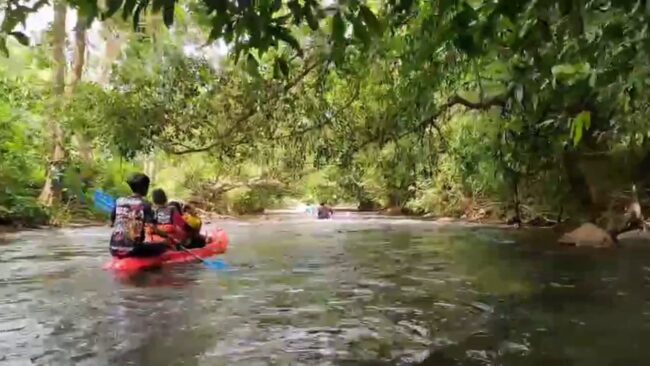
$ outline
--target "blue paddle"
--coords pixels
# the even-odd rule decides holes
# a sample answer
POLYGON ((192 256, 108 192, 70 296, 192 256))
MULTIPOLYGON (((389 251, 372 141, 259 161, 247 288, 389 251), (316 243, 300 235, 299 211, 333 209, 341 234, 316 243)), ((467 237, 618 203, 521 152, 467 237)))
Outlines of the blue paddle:
POLYGON ((115 200, 111 196, 104 192, 100 190, 94 190, 94 205, 97 210, 110 214, 115 206, 115 200))
POLYGON ((228 268, 227 264, 221 260, 217 259, 213 260, 207 260, 198 256, 198 255, 192 252, 192 251, 181 245, 178 245, 179 248, 187 253, 191 255, 198 260, 203 263, 206 267, 210 269, 219 271, 223 270, 227 270, 228 268))
MULTIPOLYGON (((99 190, 94 191, 94 199, 95 207, 99 210, 110 214, 115 206, 115 199, 106 193, 99 190)), ((215 270, 228 270, 228 265, 220 259, 216 259, 211 261, 206 260, 200 257, 196 254, 182 245, 178 245, 179 248, 184 251, 191 255, 203 263, 207 268, 215 270)))

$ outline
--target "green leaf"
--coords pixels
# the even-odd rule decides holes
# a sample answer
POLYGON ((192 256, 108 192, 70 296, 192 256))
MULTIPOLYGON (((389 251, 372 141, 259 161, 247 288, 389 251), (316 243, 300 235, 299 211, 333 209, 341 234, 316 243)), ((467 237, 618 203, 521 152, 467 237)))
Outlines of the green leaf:
POLYGON ((589 111, 583 111, 574 118, 571 129, 571 134, 573 138, 573 143, 576 147, 580 142, 583 136, 583 132, 587 131, 591 126, 591 115, 589 111))
POLYGON ((456 27, 458 31, 466 32, 470 24, 476 20, 478 16, 477 12, 469 5, 463 1, 462 10, 455 15, 453 19, 453 22, 456 27))
POLYGON ((298 25, 301 23, 302 19, 302 8, 300 4, 297 0, 290 0, 287 5, 294 18, 294 24, 298 25))
POLYGON ((515 97, 517 101, 517 102, 521 104, 523 102, 524 92, 524 88, 522 84, 518 84, 515 89, 515 97))
POLYGON ((366 27, 358 18, 354 18, 352 19, 353 27, 353 33, 355 37, 365 44, 368 44, 370 41, 370 36, 366 27))
POLYGON ((122 14, 123 21, 129 18, 133 12, 134 9, 136 5, 137 0, 125 0, 123 9, 122 14))
POLYGON ((24 46, 29 46, 30 41, 28 35, 27 37, 24 33, 17 31, 12 32, 8 33, 15 38, 18 42, 24 46))
POLYGON ((280 70, 285 77, 288 77, 289 75, 289 67, 287 61, 282 57, 280 57, 276 60, 280 69, 280 70))
POLYGON ((228 0, 214 0, 214 8, 217 12, 218 13, 226 13, 228 9, 228 0))
POLYGON ((293 48, 300 53, 302 52, 300 45, 298 41, 290 32, 288 28, 282 27, 273 27, 271 29, 273 34, 279 39, 287 43, 293 48))
POLYGON ((345 36, 346 26, 340 12, 337 12, 335 16, 332 19, 332 36, 334 43, 339 45, 343 44, 345 40, 345 36))
POLYGON ((106 7, 106 11, 103 13, 102 18, 105 19, 112 17, 122 6, 122 5, 124 1, 122 0, 107 0, 106 7))
POLYGON ((7 57, 9 56, 9 51, 6 44, 6 38, 2 36, 0 36, 0 53, 7 57))
POLYGON ((409 11, 412 6, 414 2, 414 0, 399 0, 398 4, 395 7, 395 12, 398 13, 409 11))
POLYGON ((276 79, 281 79, 282 77, 277 60, 276 60, 273 67, 273 78, 276 79))
POLYGON ((154 13, 158 13, 162 8, 166 0, 153 0, 152 6, 152 10, 154 13))
POLYGON ((575 64, 562 64, 556 65, 551 68, 551 71, 554 77, 559 81, 567 83, 571 85, 580 80, 585 79, 591 75, 591 67, 589 63, 579 63, 575 64))
POLYGON ((593 70, 590 76, 589 81, 589 85, 592 89, 593 88, 596 86, 597 80, 597 74, 595 70, 593 70))
POLYGON ((250 75, 259 76, 259 63, 252 53, 248 53, 246 64, 247 70, 250 75))
POLYGON ((274 12, 275 12, 279 11, 282 7, 282 0, 273 0, 271 7, 271 11, 274 12))
POLYGON ((376 35, 383 33, 383 28, 381 24, 373 12, 365 5, 361 5, 359 10, 364 22, 368 27, 371 30, 376 33, 376 35))
POLYGON ((454 44, 462 51, 470 55, 475 54, 477 49, 473 38, 471 34, 467 33, 459 33, 454 40, 454 44))
POLYGON ((140 13, 144 10, 145 10, 148 5, 148 0, 143 0, 145 1, 141 1, 137 4, 133 13, 132 23, 134 31, 135 30, 137 30, 139 25, 140 17, 140 13))
POLYGON ((309 27, 314 31, 319 29, 319 23, 310 8, 306 7, 303 9, 303 13, 309 27))
POLYGON ((163 20, 164 24, 168 27, 172 27, 174 20, 174 12, 175 8, 174 4, 175 0, 167 0, 163 8, 162 15, 163 13, 163 20))
POLYGON ((223 35, 223 30, 228 20, 228 16, 224 13, 219 13, 212 18, 212 27, 208 39, 210 42, 215 40, 219 38, 223 35))

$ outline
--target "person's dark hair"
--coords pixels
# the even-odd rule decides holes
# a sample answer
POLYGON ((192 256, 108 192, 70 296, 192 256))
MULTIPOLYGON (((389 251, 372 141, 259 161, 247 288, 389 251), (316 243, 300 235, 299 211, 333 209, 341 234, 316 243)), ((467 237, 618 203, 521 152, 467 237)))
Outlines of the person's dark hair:
POLYGON ((325 206, 325 202, 321 202, 320 204, 321 206, 325 206))
POLYGON ((132 192, 143 196, 147 195, 150 183, 150 180, 148 176, 142 173, 134 173, 126 181, 130 188, 131 188, 132 192))
POLYGON ((169 201, 169 206, 171 206, 175 207, 178 211, 178 212, 182 212, 182 208, 180 203, 176 201, 171 201, 170 203, 169 201))
POLYGON ((153 190, 152 195, 153 203, 157 205, 163 205, 167 203, 167 198, 166 194, 163 189, 157 189, 153 190))
POLYGON ((192 210, 194 208, 188 203, 183 206, 183 212, 188 212, 192 210))

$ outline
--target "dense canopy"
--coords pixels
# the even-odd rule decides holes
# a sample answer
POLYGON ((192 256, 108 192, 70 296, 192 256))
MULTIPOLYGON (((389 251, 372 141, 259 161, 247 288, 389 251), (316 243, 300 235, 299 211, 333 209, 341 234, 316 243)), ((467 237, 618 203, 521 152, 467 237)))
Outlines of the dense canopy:
POLYGON ((179 196, 200 196, 211 209, 242 212, 255 211, 284 202, 285 197, 355 203, 364 208, 386 208, 441 215, 556 220, 566 217, 610 217, 604 211, 620 211, 632 185, 645 188, 650 164, 647 111, 650 2, 633 1, 541 0, 395 0, 377 1, 255 0, 151 1, 147 0, 55 1, 50 37, 29 38, 23 24, 39 9, 50 7, 46 2, 0 1, 4 11, 0 36, 0 47, 7 55, 0 70, 3 91, 0 101, 0 146, 3 155, 0 182, 12 191, 0 197, 0 219, 21 216, 25 207, 40 207, 28 202, 35 186, 46 184, 40 201, 54 205, 83 197, 94 187, 120 191, 122 176, 132 169, 148 169, 157 184, 171 186, 179 196), (78 14, 73 32, 65 31, 66 12, 78 14), (102 46, 87 51, 90 32, 98 33, 102 46), (227 56, 214 59, 207 50, 226 49, 227 56), (16 166, 29 167, 30 175, 20 174, 16 166))

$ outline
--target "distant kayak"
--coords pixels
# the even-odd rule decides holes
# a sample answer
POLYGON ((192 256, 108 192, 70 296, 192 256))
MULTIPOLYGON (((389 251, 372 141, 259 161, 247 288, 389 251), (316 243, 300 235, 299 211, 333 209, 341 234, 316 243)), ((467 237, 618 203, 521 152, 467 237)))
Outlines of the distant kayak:
MULTIPOLYGON (((140 258, 132 257, 119 259, 114 258, 103 266, 104 269, 124 272, 132 272, 174 264, 193 262, 198 261, 194 256, 184 251, 176 251, 170 250, 158 257, 146 258, 140 258)), ((228 238, 226 233, 221 229, 216 229, 208 234, 206 247, 189 250, 200 258, 206 258, 225 253, 228 245, 228 238)))

